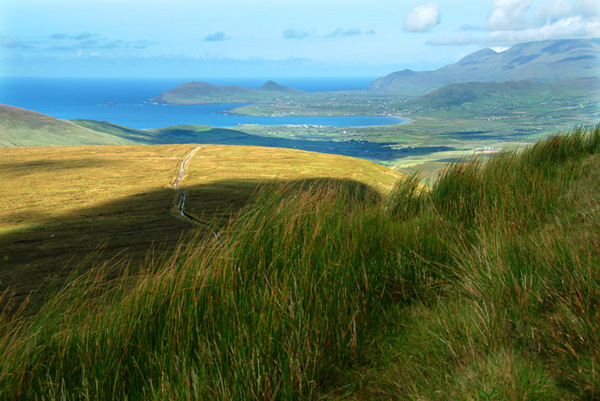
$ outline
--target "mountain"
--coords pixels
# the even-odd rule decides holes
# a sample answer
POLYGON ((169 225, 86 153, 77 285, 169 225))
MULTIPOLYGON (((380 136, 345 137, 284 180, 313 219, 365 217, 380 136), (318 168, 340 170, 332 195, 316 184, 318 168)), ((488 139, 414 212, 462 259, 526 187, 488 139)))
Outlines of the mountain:
POLYGON ((303 93, 300 90, 284 86, 278 84, 273 81, 269 80, 260 88, 259 87, 259 91, 283 92, 286 93, 303 93))
POLYGON ((138 142, 135 140, 94 130, 78 125, 73 122, 62 120, 40 113, 16 107, 5 105, 0 105, 0 146, 62 146, 85 145, 132 144, 138 142))
POLYGON ((399 71, 378 79, 369 85, 366 91, 378 91, 408 94, 424 94, 447 84, 461 82, 502 82, 532 80, 539 81, 553 81, 597 77, 600 66, 600 40, 585 40, 554 40, 533 42, 518 44, 503 52, 499 53, 491 49, 484 49, 471 54, 455 63, 434 71, 417 72, 409 70, 399 71))
POLYGON ((300 94, 304 92, 293 88, 280 85, 272 81, 267 81, 260 89, 254 89, 241 86, 221 86, 215 85, 205 82, 194 82, 196 81, 180 85, 173 89, 165 91, 149 101, 164 104, 194 104, 227 103, 266 102, 275 100, 279 97, 294 94, 300 94))
POLYGON ((505 82, 501 83, 491 82, 464 82, 449 84, 409 102, 408 105, 421 108, 443 108, 473 104, 482 105, 519 104, 523 105, 544 103, 561 102, 565 99, 578 99, 583 102, 592 101, 600 97, 600 78, 594 77, 551 82, 525 81, 505 82))

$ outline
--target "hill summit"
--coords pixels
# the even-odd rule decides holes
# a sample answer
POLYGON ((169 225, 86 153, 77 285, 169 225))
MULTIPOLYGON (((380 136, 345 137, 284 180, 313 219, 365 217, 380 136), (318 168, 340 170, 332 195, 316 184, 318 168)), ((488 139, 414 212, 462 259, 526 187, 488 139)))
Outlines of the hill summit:
POLYGON ((266 91, 283 92, 300 92, 302 91, 293 88, 284 86, 277 83, 271 80, 269 80, 258 90, 262 91, 266 91))

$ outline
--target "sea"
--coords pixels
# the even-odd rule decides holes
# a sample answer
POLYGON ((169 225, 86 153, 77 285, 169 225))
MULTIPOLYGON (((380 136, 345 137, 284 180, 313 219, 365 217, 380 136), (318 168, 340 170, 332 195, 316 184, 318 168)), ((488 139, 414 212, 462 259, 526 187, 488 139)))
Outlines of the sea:
MULTIPOLYGON (((215 85, 238 85, 254 88, 262 86, 269 78, 163 78, 157 79, 139 78, 47 78, 4 77, 0 79, 0 103, 28 109, 62 119, 84 119, 105 121, 138 129, 148 129, 188 124, 195 124, 219 127, 235 127, 247 124, 270 125, 314 125, 344 127, 357 127, 398 124, 407 121, 400 118, 379 116, 303 117, 259 117, 232 115, 225 112, 239 106, 234 104, 184 105, 159 105, 147 101, 164 91, 191 81, 209 82, 215 85)), ((365 89, 376 77, 312 78, 278 78, 274 80, 279 84, 309 92, 365 89)))

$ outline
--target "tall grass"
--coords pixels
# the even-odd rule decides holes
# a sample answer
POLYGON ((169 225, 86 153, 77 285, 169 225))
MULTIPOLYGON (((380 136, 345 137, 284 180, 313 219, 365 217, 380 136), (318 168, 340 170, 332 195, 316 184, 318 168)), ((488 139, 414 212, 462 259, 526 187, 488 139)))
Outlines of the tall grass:
POLYGON ((182 245, 173 257, 148 261, 141 274, 112 279, 100 269, 81 277, 53 297, 35 317, 4 316, 0 326, 0 399, 312 399, 320 397, 463 399, 592 399, 599 397, 600 287, 600 186, 593 186, 600 169, 600 127, 541 142, 522 152, 503 152, 486 163, 478 160, 450 165, 431 190, 425 190, 414 176, 400 183, 388 197, 353 181, 323 180, 264 187, 217 238, 199 233, 197 239, 182 245))

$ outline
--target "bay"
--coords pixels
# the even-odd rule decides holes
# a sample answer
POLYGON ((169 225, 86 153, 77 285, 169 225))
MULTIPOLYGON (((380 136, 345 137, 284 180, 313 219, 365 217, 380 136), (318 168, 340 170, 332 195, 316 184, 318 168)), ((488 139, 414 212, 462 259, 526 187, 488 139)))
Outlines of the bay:
MULTIPOLYGON (((260 87, 268 79, 262 78, 214 78, 200 79, 196 78, 150 79, 48 78, 24 78, 6 77, 0 79, 0 103, 28 109, 62 119, 80 119, 101 120, 138 129, 147 129, 188 124, 195 124, 219 127, 234 127, 246 124, 271 125, 315 125, 345 127, 351 127, 398 124, 407 121, 403 119, 392 117, 356 116, 332 117, 256 117, 225 114, 224 112, 240 105, 228 104, 190 105, 161 105, 145 102, 161 92, 193 80, 210 82, 217 85, 240 85, 255 88, 260 87)), ((374 78, 368 77, 345 77, 341 78, 278 78, 277 83, 310 92, 320 91, 355 90, 364 89, 374 78)))

